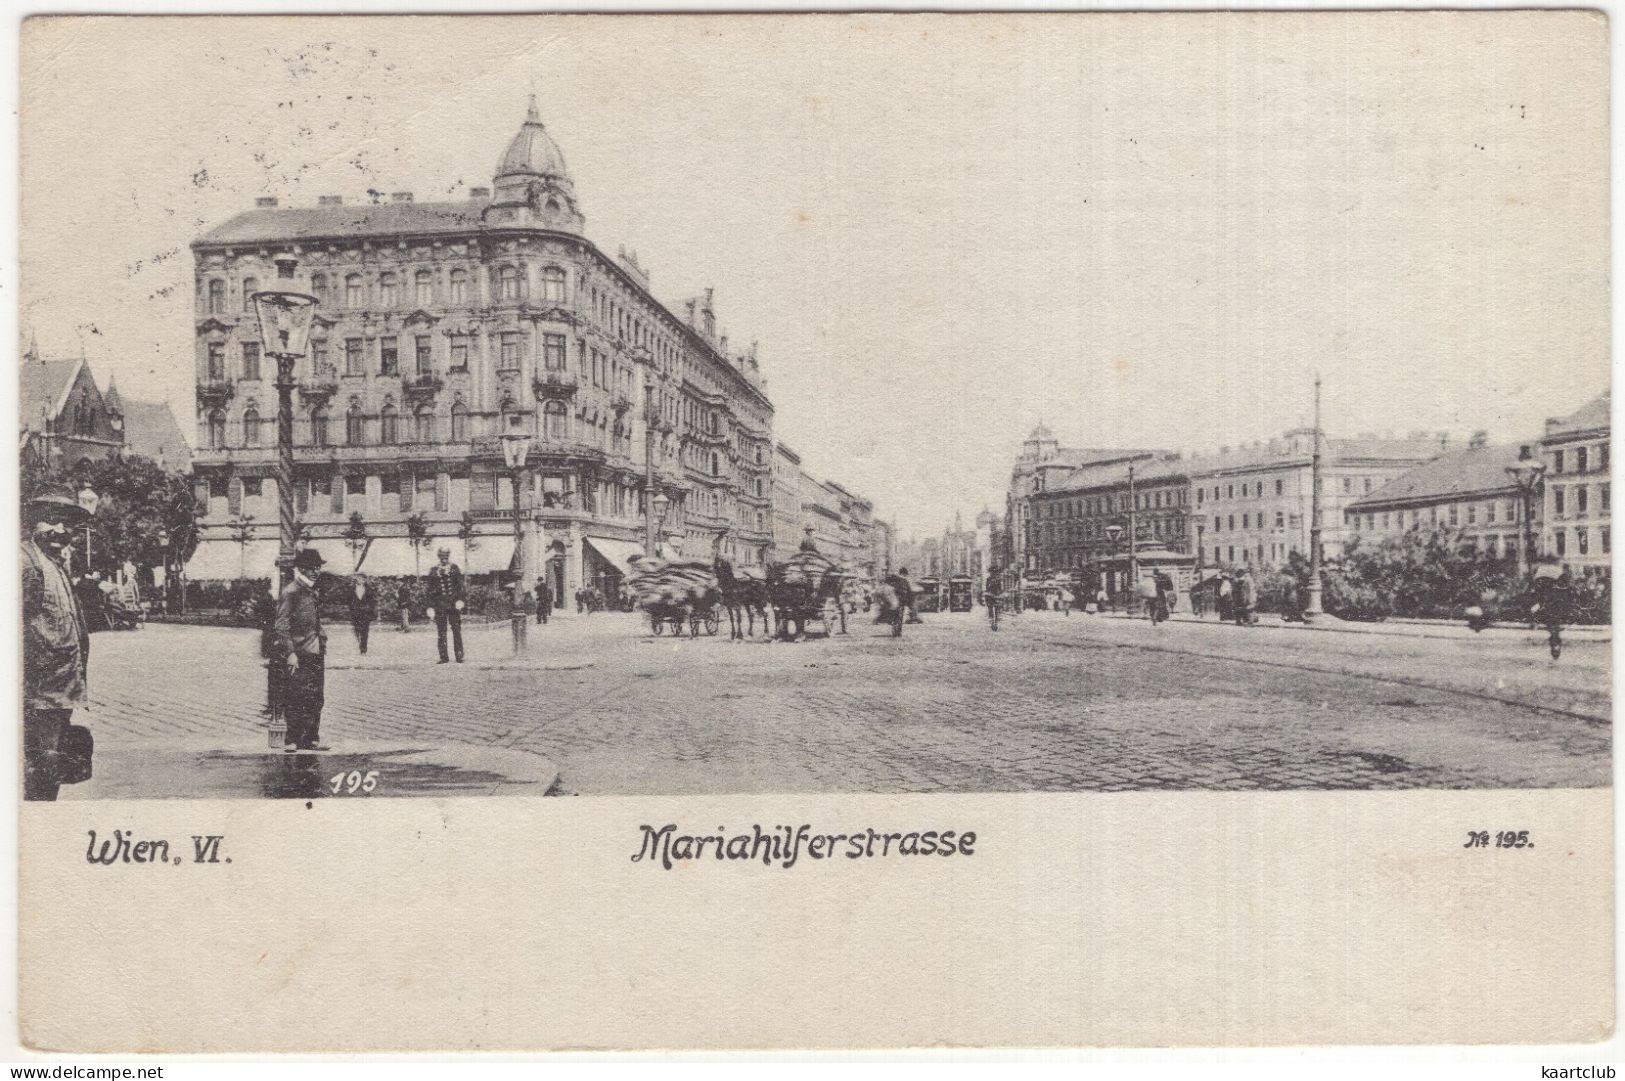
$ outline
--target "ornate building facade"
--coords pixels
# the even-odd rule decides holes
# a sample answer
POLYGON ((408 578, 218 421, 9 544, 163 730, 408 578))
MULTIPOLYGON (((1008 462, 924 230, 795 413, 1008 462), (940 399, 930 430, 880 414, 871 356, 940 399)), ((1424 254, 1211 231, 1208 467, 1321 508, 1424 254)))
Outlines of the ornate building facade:
POLYGON ((672 501, 661 530, 664 545, 706 558, 717 544, 739 564, 762 563, 772 542, 772 405, 764 391, 756 351, 733 352, 718 328, 710 289, 672 310, 654 297, 648 272, 630 255, 608 256, 584 235, 584 219, 563 155, 539 118, 534 104, 497 165, 492 188, 473 188, 465 201, 417 203, 408 192, 365 206, 326 196, 314 207, 288 208, 268 198, 196 239, 197 490, 207 507, 193 578, 269 574, 277 544, 275 363, 264 355, 249 297, 272 284, 275 256, 289 251, 299 259, 297 286, 319 301, 308 355, 297 362, 295 496, 302 527, 336 573, 414 574, 446 543, 471 573, 505 570, 513 558, 514 493, 498 437, 515 427, 533 436, 523 513, 536 515, 526 562, 536 577, 545 568, 559 604, 584 584, 614 592, 643 543, 646 465, 652 461, 655 487, 672 501), (366 542, 346 545, 340 538, 360 514, 366 542))

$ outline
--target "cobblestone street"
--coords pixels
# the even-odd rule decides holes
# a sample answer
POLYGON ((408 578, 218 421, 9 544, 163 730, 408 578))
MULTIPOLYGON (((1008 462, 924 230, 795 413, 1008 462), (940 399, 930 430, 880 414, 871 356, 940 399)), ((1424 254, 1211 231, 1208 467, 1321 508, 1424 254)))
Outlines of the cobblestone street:
MULTIPOLYGON (((979 613, 929 616, 898 640, 858 615, 846 637, 792 644, 701 639, 654 638, 633 615, 599 615, 532 626, 527 658, 511 659, 506 625, 468 629, 468 664, 435 665, 433 630, 376 630, 370 656, 360 657, 347 627, 332 628, 323 736, 341 753, 349 745, 494 749, 545 755, 560 771, 554 792, 590 795, 828 791, 864 792, 1597 786, 1609 783, 1608 643, 1577 642, 1553 665, 1534 634, 1458 639, 1175 623, 1158 628, 1125 619, 1026 613, 992 633, 979 613)), ((101 747, 125 753, 179 748, 251 752, 263 746, 263 679, 252 631, 152 625, 138 632, 95 636, 89 723, 101 747)))

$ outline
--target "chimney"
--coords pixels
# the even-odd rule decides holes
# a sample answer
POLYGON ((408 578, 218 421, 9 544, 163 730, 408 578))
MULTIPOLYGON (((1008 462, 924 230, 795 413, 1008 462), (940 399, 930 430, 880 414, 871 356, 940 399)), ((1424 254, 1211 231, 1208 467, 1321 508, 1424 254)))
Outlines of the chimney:
POLYGON ((318 197, 318 206, 336 206, 344 204, 342 195, 324 195, 318 197))
POLYGON ((278 206, 278 201, 277 197, 257 197, 255 201, 256 207, 267 208, 273 208, 278 206))
POLYGON ((1480 429, 1473 432, 1469 441, 1469 449, 1483 449, 1487 444, 1487 430, 1480 429))
POLYGON ((491 190, 487 187, 475 187, 470 189, 469 196, 472 199, 484 199, 490 197, 491 190))
POLYGON ((394 192, 391 196, 392 201, 398 203, 409 203, 413 202, 413 193, 408 192, 394 192))

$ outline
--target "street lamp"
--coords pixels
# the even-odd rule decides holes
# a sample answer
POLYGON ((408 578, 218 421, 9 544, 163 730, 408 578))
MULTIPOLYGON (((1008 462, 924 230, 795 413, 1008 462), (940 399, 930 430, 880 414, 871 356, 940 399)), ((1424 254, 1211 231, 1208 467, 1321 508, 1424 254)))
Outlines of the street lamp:
POLYGON ((86 511, 84 557, 86 574, 91 573, 91 551, 92 521, 101 497, 86 482, 77 494, 77 501, 81 508, 86 511))
POLYGON ((259 325, 263 352, 276 360, 277 376, 274 384, 278 393, 277 436, 278 445, 277 482, 279 501, 279 555, 280 579, 284 584, 291 573, 297 540, 296 516, 293 489, 293 423, 292 400, 295 361, 307 352, 309 333, 317 302, 315 297, 292 290, 298 260, 292 254, 282 253, 273 258, 277 268, 277 284, 282 288, 255 292, 252 297, 259 325))
POLYGON ((1118 546, 1124 532, 1123 526, 1119 524, 1114 523, 1106 526, 1105 531, 1108 539, 1112 546, 1113 553, 1116 554, 1118 546))
POLYGON ((660 554, 661 542, 664 535, 664 524, 671 501, 665 493, 661 491, 656 493, 650 503, 650 510, 652 514, 650 521, 651 550, 656 555, 660 554))
POLYGON ((1506 472, 1519 490, 1523 525, 1523 542, 1520 548, 1519 569, 1524 576, 1531 572, 1535 553, 1535 544, 1533 514, 1533 498, 1546 469, 1546 463, 1535 458, 1528 445, 1520 447, 1519 458, 1512 464, 1506 467, 1506 472))
MULTIPOLYGON (((524 474, 532 436, 525 428, 523 414, 509 413, 508 418, 509 428, 501 437, 505 461, 512 473, 513 493, 515 560, 518 584, 516 596, 522 593, 527 574, 524 529, 527 518, 523 506, 524 474)), ((515 643, 516 651, 523 651, 524 643, 522 639, 515 643)))

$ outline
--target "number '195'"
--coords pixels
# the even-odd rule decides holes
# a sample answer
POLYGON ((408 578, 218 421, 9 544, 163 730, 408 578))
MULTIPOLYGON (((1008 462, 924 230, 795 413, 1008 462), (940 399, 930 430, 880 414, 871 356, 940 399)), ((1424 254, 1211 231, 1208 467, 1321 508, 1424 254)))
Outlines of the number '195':
MULTIPOLYGON (((1495 833, 1493 847, 1513 849, 1533 848, 1534 844, 1529 838, 1529 831, 1518 831, 1504 830, 1495 833)), ((1466 842, 1462 847, 1467 848, 1492 847, 1491 834, 1487 831, 1470 831, 1466 842)))

